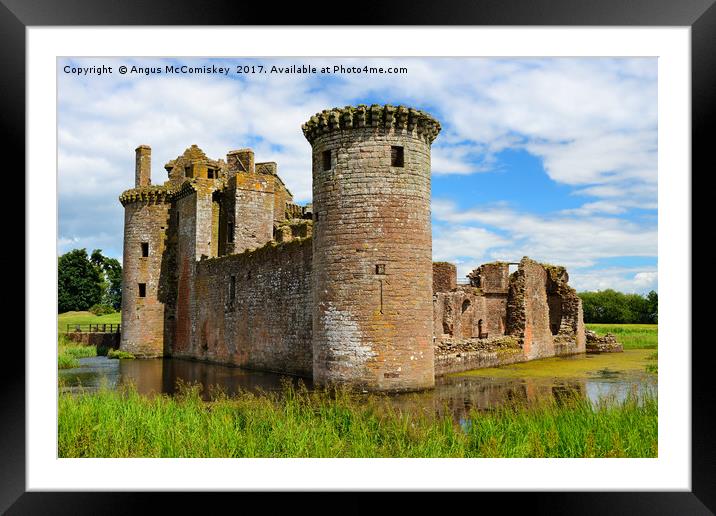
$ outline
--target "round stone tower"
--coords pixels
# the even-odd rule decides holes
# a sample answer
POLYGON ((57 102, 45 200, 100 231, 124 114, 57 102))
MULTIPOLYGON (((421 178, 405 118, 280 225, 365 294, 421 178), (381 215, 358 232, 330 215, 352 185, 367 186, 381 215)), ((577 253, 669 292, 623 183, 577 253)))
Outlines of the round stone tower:
POLYGON ((368 390, 387 391, 419 390, 434 387, 431 224, 430 213, 430 148, 440 129, 440 123, 424 112, 401 106, 360 105, 356 107, 335 108, 318 113, 301 127, 312 147, 313 195, 313 274, 314 278, 313 355, 313 379, 318 385, 347 384, 368 390))
POLYGON ((124 192, 119 199, 125 210, 124 224, 121 335, 120 349, 131 353, 138 357, 155 357, 164 355, 164 304, 159 295, 165 233, 168 222, 170 204, 168 191, 165 187, 151 184, 150 170, 151 150, 147 145, 141 145, 136 150, 136 161, 135 188, 124 192))

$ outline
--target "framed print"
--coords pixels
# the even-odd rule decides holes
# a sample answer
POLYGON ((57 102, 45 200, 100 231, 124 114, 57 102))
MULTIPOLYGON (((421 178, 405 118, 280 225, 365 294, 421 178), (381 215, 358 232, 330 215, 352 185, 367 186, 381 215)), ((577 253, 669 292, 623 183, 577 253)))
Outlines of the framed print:
POLYGON ((169 5, 58 4, 2 0, 4 136, 26 172, 26 353, 15 362, 3 405, 3 511, 88 512, 137 509, 153 491, 216 493, 236 491, 469 491, 492 496, 511 490, 538 512, 712 513, 715 458, 706 422, 713 389, 706 381, 707 351, 692 344, 691 265, 691 170, 710 161, 704 133, 713 109, 716 10, 710 3, 474 4, 383 6, 384 13, 357 13, 353 26, 338 24, 318 5, 308 14, 290 6, 276 18, 270 6, 169 5))

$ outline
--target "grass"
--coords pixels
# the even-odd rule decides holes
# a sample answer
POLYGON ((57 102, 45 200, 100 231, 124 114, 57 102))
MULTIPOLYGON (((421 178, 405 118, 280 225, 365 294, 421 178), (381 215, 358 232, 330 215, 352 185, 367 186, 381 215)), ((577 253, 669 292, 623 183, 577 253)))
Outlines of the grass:
POLYGON ((133 354, 119 350, 112 349, 110 350, 109 350, 107 354, 107 358, 112 359, 134 359, 135 357, 133 354))
POLYGON ((76 324, 121 324, 121 312, 118 312, 101 316, 96 316, 88 311, 70 311, 58 315, 58 332, 66 332, 68 323, 72 329, 76 324))
POLYGON ((90 357, 97 356, 97 350, 95 346, 87 346, 75 343, 71 341, 64 335, 60 334, 58 337, 58 369, 64 369, 78 367, 79 365, 79 358, 90 357))
POLYGON ((622 344, 625 350, 630 349, 656 349, 658 346, 658 324, 603 324, 589 323, 585 325, 587 329, 594 331, 601 336, 607 333, 611 333, 615 335, 618 342, 622 344))
POLYGON ((402 413, 379 395, 360 396, 344 391, 328 392, 294 388, 287 384, 282 393, 240 394, 229 398, 218 391, 210 402, 201 402, 199 386, 184 386, 178 396, 143 397, 131 387, 117 391, 105 390, 77 394, 61 393, 59 397, 58 448, 60 457, 655 457, 657 453, 657 399, 653 397, 592 405, 585 399, 570 400, 567 404, 545 403, 527 407, 514 405, 485 412, 472 411, 464 426, 457 425, 450 416, 402 413))

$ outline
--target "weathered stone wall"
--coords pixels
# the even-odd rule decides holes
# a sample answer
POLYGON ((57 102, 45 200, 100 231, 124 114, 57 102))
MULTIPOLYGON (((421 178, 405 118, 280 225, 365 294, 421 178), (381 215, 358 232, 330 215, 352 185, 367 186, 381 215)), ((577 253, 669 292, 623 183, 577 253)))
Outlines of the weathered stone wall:
POLYGON ((585 338, 581 300, 574 289, 568 286, 568 276, 564 267, 544 265, 525 257, 521 261, 518 270, 510 277, 510 288, 507 303, 507 333, 521 339, 525 355, 530 359, 566 354, 581 353, 585 351, 585 338))
POLYGON ((318 113, 302 128, 313 149, 313 228, 314 306, 313 329, 314 380, 317 384, 346 383, 375 390, 395 391, 428 388, 434 386, 434 373, 430 196, 430 145, 440 126, 426 114, 381 106, 357 107, 318 113), (403 166, 392 166, 393 146, 403 148, 403 166))
POLYGON ((517 338, 501 336, 487 339, 445 339, 437 343, 435 353, 435 376, 451 373, 527 361, 517 338))
POLYGON ((556 354, 564 354, 581 353, 586 351, 586 340, 581 299, 573 288, 568 285, 569 276, 565 268, 560 266, 544 265, 547 275, 547 288, 550 310, 550 326, 554 337, 556 354))
POLYGON ((120 347, 121 339, 121 334, 118 332, 113 333, 91 332, 70 332, 65 334, 69 340, 88 346, 96 346, 99 352, 103 352, 104 350, 117 349, 120 347))
POLYGON ((229 253, 240 253, 247 249, 259 247, 272 240, 273 235, 274 209, 274 193, 273 188, 274 182, 272 176, 252 173, 238 173, 230 179, 228 191, 225 195, 234 195, 234 210, 233 217, 234 239, 233 245, 227 242, 227 249, 229 253))
POLYGON ((176 311, 172 349, 172 354, 183 354, 192 352, 192 335, 194 307, 194 281, 197 257, 196 236, 197 205, 195 192, 188 192, 175 200, 175 206, 177 218, 177 243, 176 254, 177 270, 176 311))
POLYGON ((473 338, 502 336, 505 332, 506 310, 506 296, 499 296, 495 295, 487 296, 482 293, 480 289, 468 286, 460 286, 449 292, 435 292, 434 297, 434 321, 433 325, 435 336, 438 341, 448 338, 473 338))
POLYGON ((164 306, 158 295, 166 229, 169 223, 169 207, 165 191, 160 187, 146 187, 125 192, 121 198, 125 208, 124 233, 122 301, 121 323, 122 323, 121 349, 137 356, 161 356, 164 352, 163 332, 164 306), (148 244, 148 256, 143 257, 142 243, 148 244), (140 297, 140 283, 145 285, 145 297, 140 297))
POLYGON ((493 262, 484 264, 470 272, 468 276, 471 286, 478 287, 486 294, 507 294, 509 287, 509 263, 505 262, 493 262))
POLYGON ((192 345, 175 351, 174 356, 231 364, 253 369, 290 373, 308 377, 312 376, 312 239, 297 239, 285 244, 269 244, 253 251, 200 261, 196 266, 192 345))
POLYGON ((447 262, 433 262, 433 292, 448 292, 457 287, 457 269, 455 265, 447 262))
POLYGON ((550 326, 549 309, 546 286, 547 276, 545 269, 542 265, 524 256, 517 270, 511 279, 508 300, 508 318, 514 319, 507 326, 511 329, 509 333, 520 337, 525 355, 529 359, 542 358, 554 355, 554 344, 550 326))

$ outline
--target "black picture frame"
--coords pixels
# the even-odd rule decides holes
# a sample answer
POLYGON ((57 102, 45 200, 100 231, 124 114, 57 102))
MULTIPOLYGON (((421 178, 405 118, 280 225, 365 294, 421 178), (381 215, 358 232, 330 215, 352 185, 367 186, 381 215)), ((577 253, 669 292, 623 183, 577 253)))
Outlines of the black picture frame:
MULTIPOLYGON (((113 2, 94 0, 0 0, 0 123, 6 148, 25 149, 25 102, 26 28, 31 26, 194 25, 343 25, 347 20, 356 25, 386 25, 613 26, 682 26, 691 28, 692 62, 692 170, 714 171, 714 156, 707 129, 713 118, 716 89, 716 0, 443 0, 437 3, 418 0, 386 3, 365 2, 341 16, 336 3, 262 3, 240 4, 223 0, 211 2, 199 0, 117 0, 113 2)), ((710 435, 709 412, 716 406, 713 386, 708 380, 712 355, 708 346, 692 346, 692 490, 688 492, 582 492, 480 493, 479 506, 497 496, 501 505, 508 496, 510 510, 523 505, 530 513, 569 514, 712 514, 716 509, 716 449, 710 435)), ((26 492, 25 405, 25 350, 17 346, 6 348, 13 367, 8 368, 0 406, 0 510, 12 514, 125 514, 149 508, 150 498, 161 497, 163 512, 192 512, 192 507, 208 507, 208 495, 213 505, 226 501, 214 499, 247 495, 241 494, 26 492)), ((25 153, 16 151, 14 167, 25 169, 25 153)))

